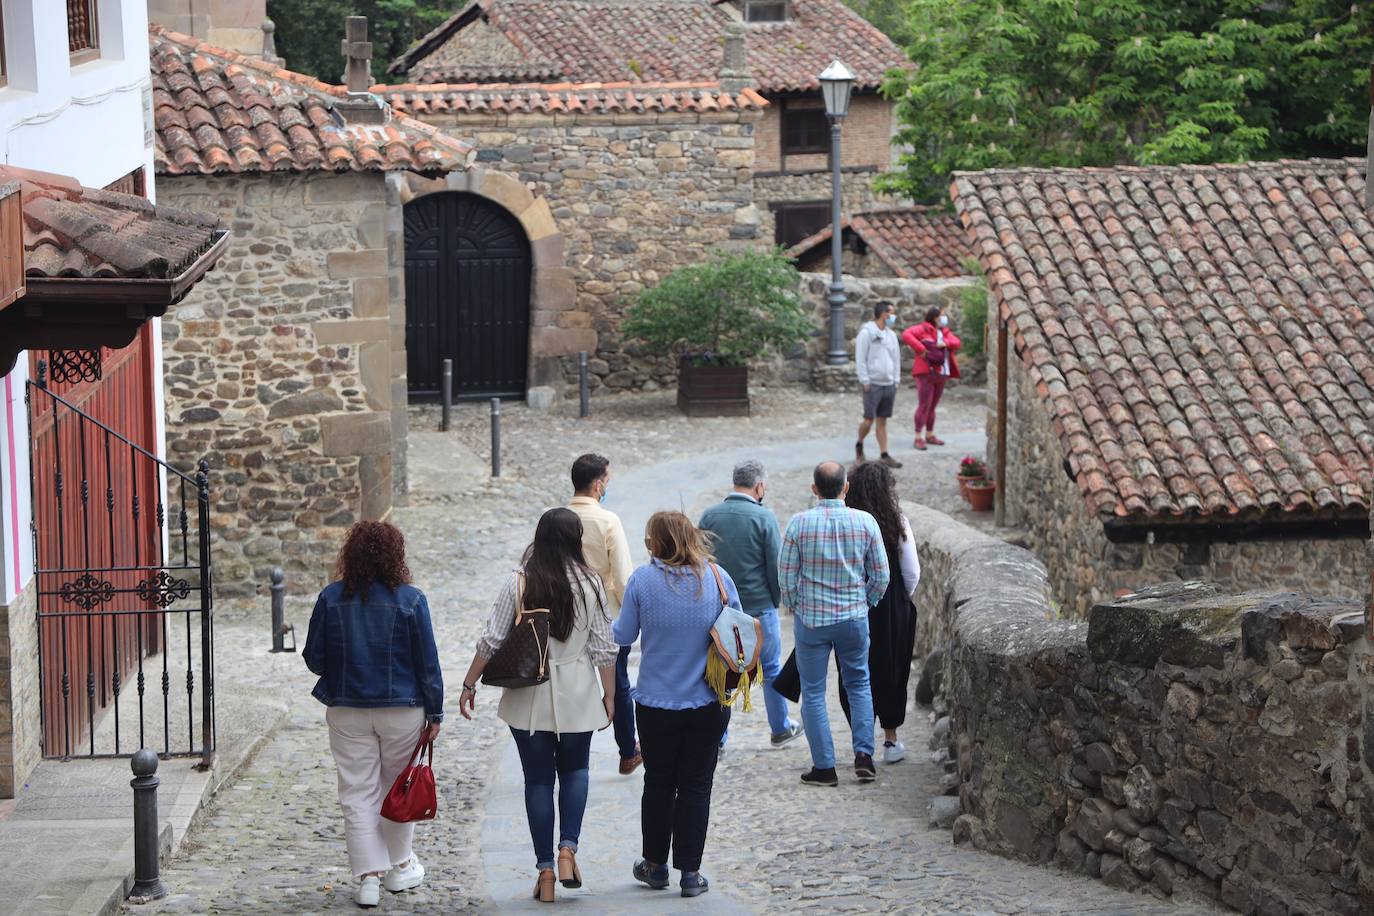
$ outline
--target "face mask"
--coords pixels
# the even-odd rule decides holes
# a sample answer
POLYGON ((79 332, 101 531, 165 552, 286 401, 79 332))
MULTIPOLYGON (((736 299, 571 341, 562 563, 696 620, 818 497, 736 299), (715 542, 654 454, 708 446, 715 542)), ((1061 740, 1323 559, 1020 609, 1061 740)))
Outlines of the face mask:
POLYGON ((598 498, 598 503, 604 503, 608 489, 608 482, 603 484, 603 488, 601 493, 598 498))
POLYGON ((948 317, 942 315, 939 319, 939 326, 943 328, 948 326, 948 317))

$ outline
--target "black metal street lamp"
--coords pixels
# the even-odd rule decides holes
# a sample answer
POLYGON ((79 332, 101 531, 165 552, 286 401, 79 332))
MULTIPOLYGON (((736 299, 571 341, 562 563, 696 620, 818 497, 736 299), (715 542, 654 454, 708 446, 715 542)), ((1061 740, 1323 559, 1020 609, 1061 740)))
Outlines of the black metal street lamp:
POLYGON ((830 341, 826 362, 831 365, 844 365, 848 360, 844 328, 844 309, 846 301, 842 277, 842 226, 841 143, 842 122, 848 113, 855 75, 836 58, 819 77, 827 115, 831 125, 832 215, 832 281, 827 299, 830 307, 830 341))

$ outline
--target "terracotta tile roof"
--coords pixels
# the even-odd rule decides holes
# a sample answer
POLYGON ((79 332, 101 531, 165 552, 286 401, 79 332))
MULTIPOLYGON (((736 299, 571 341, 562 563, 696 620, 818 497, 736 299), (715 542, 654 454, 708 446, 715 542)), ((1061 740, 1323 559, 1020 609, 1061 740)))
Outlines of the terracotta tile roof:
POLYGON ((716 84, 700 85, 681 83, 651 85, 622 83, 516 85, 496 84, 427 84, 379 85, 372 88, 398 111, 419 116, 440 113, 524 112, 557 113, 672 112, 704 112, 760 110, 768 105, 767 101, 753 89, 746 89, 738 93, 725 93, 716 84))
MULTIPOLYGON (((391 73, 431 70, 448 81, 479 82, 487 61, 469 68, 444 48, 457 32, 482 17, 511 41, 529 67, 556 69, 564 80, 579 83, 630 81, 656 83, 683 81, 697 83, 717 80, 721 68, 723 36, 727 25, 735 19, 720 0, 474 0, 391 64, 391 73)), ((906 56, 888 37, 839 0, 792 0, 792 17, 785 23, 748 23, 746 32, 749 67, 758 89, 764 93, 818 89, 817 75, 837 56, 858 76, 857 89, 877 89, 890 69, 909 66, 906 56)))
POLYGON ((71 278, 169 279, 178 275, 210 247, 220 234, 217 215, 155 205, 142 197, 85 187, 65 176, 0 166, 0 183, 19 181, 21 192, 26 277, 40 279, 71 278))
POLYGON ((153 101, 157 136, 155 159, 157 172, 170 175, 286 171, 364 171, 409 170, 421 172, 455 171, 467 167, 471 146, 419 121, 387 111, 383 124, 349 123, 336 104, 348 97, 345 89, 154 26, 150 32, 153 101))
POLYGON ((1323 517, 1367 513, 1374 441, 1374 227, 1362 204, 1364 160, 1311 161, 1160 168, 997 171, 954 175, 953 194, 994 294, 1086 499, 1103 519, 1211 521, 1323 517))
MULTIPOLYGON (((912 279, 936 279, 968 276, 970 272, 963 263, 974 255, 967 232, 957 216, 937 208, 913 207, 898 209, 857 213, 841 223, 846 238, 853 234, 898 277, 912 279)), ((792 246, 788 253, 794 260, 829 244, 832 230, 828 227, 792 246)))

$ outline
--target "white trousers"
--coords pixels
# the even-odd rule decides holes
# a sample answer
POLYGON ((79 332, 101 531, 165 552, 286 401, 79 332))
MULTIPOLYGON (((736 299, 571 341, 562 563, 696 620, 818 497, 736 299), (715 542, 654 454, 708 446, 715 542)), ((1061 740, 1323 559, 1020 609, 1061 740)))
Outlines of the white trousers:
POLYGON ((404 865, 412 856, 413 823, 397 823, 381 817, 380 812, 384 796, 408 762, 425 721, 423 709, 410 707, 372 708, 329 707, 326 712, 331 748, 337 767, 339 799, 345 822, 345 836, 351 871, 356 876, 387 871, 394 865, 404 865))

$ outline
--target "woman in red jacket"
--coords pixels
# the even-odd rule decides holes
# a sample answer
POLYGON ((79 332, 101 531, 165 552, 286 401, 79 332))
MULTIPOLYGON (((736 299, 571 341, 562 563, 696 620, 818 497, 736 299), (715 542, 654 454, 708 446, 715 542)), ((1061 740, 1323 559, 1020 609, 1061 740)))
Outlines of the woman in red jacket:
POLYGON ((915 356, 912 368, 918 394, 918 404, 914 417, 915 432, 914 449, 925 450, 927 443, 938 446, 945 443, 933 433, 936 409, 947 379, 960 376, 955 354, 962 344, 959 339, 948 327, 948 319, 937 306, 926 311, 923 323, 906 328, 901 335, 902 341, 913 349, 915 356))

